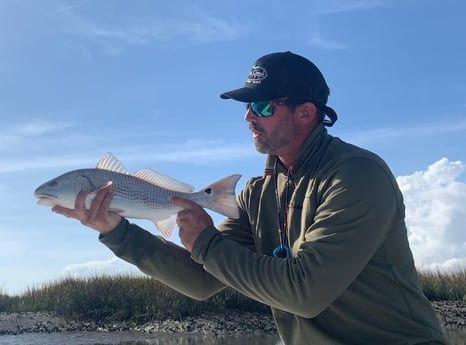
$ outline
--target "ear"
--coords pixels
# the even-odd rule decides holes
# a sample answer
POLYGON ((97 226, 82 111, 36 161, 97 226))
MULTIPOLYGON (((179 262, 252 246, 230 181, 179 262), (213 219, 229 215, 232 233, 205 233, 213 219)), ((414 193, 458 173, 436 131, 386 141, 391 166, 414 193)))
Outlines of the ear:
POLYGON ((298 117, 298 120, 304 124, 315 123, 317 122, 317 109, 313 102, 306 102, 301 105, 299 105, 296 109, 298 117))

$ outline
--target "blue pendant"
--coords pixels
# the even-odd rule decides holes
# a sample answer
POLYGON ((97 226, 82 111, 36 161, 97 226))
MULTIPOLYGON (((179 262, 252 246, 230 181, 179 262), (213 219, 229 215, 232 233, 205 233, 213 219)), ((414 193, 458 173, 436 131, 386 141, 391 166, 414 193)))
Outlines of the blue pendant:
POLYGON ((291 256, 289 247, 286 245, 279 245, 274 249, 272 254, 273 254, 274 257, 285 258, 287 258, 291 256))

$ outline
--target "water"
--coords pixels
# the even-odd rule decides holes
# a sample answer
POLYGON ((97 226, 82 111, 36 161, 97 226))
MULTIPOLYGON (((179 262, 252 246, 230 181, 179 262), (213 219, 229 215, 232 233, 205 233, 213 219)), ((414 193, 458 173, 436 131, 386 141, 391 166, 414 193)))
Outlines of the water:
POLYGON ((450 345, 465 345, 466 343, 466 329, 448 329, 445 334, 450 342, 450 345))
MULTIPOLYGON (((217 337, 197 334, 181 335, 168 335, 120 332, 113 332, 109 333, 97 332, 62 332, 60 333, 26 333, 18 335, 10 335, 0 336, 0 345, 196 345, 200 344, 209 345, 278 345, 282 344, 277 336, 261 335, 225 336, 219 336, 217 337)), ((450 345, 466 345, 466 329, 454 329, 452 330, 447 330, 447 335, 450 341, 450 345)))
POLYGON ((10 335, 0 336, 0 345, 111 345, 194 345, 198 344, 213 345, 271 345, 280 344, 279 340, 277 336, 252 335, 234 336, 219 336, 217 337, 197 334, 181 335, 168 335, 119 332, 104 333, 102 332, 62 332, 58 333, 26 333, 18 335, 10 335))

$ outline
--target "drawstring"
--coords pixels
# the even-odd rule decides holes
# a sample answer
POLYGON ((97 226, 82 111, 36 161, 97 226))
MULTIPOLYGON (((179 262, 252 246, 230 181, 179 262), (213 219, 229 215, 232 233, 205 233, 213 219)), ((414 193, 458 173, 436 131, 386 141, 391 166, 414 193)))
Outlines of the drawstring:
MULTIPOLYGON (((285 198, 286 208, 284 209, 285 213, 285 217, 282 220, 282 211, 281 202, 278 191, 277 175, 278 175, 277 171, 278 157, 276 157, 275 163, 273 169, 273 176, 275 187, 275 194, 277 206, 277 215, 279 227, 278 231, 280 243, 273 251, 273 256, 277 257, 286 258, 291 256, 290 250, 288 242, 289 242, 287 234, 288 228, 288 212, 290 200, 290 184, 292 181, 291 177, 293 166, 288 169, 285 194, 285 198)), ((319 168, 325 153, 331 142, 329 139, 324 145, 313 169, 311 174, 309 175, 309 180, 311 184, 311 190, 313 190, 316 182, 315 177, 319 168)), ((268 170, 268 175, 270 175, 270 170, 268 170)))
POLYGON ((278 176, 277 169, 278 157, 277 157, 274 164, 273 173, 275 191, 277 218, 278 226, 279 224, 278 232, 280 244, 274 249, 272 254, 276 257, 285 258, 290 257, 290 249, 288 243, 287 233, 288 223, 288 211, 290 199, 289 193, 290 185, 291 178, 292 166, 288 169, 287 174, 287 178, 285 188, 285 208, 283 209, 281 199, 279 195, 278 189, 277 174, 278 176), (281 211, 284 210, 284 215, 281 211))

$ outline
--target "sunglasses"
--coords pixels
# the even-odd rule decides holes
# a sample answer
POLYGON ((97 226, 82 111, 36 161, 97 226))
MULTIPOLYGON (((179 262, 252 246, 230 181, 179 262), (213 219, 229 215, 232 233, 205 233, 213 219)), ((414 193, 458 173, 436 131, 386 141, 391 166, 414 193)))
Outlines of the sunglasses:
POLYGON ((288 100, 279 100, 275 101, 264 101, 247 103, 246 107, 248 111, 250 109, 251 109, 254 115, 258 117, 269 117, 273 115, 275 106, 282 106, 287 105, 289 104, 288 100))

